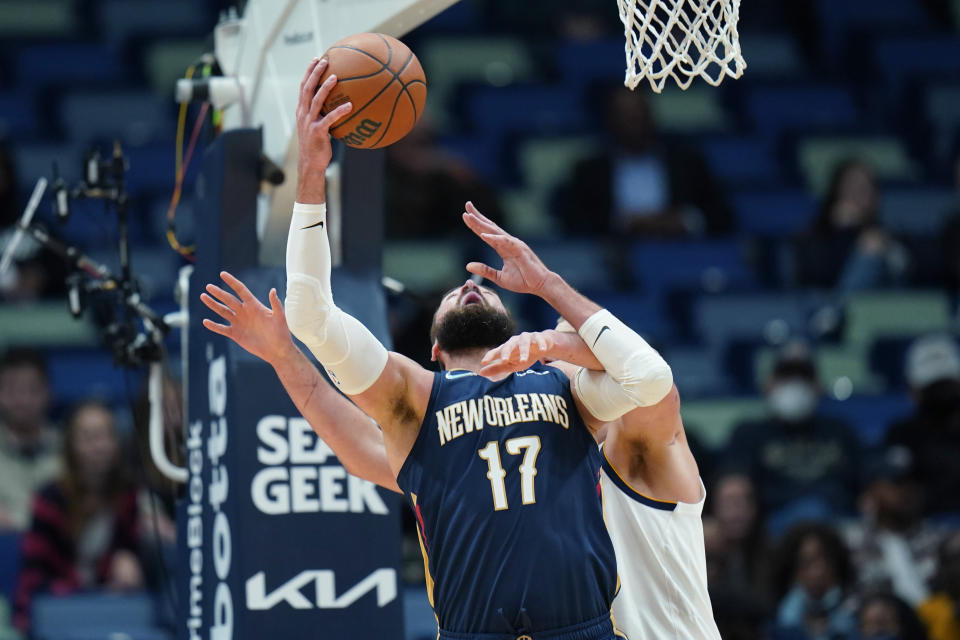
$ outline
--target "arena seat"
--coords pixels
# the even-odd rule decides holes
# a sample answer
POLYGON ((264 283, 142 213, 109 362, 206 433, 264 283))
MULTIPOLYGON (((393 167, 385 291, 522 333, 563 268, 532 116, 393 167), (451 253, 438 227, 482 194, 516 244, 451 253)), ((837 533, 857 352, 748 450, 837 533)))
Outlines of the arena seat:
POLYGON ((11 346, 27 346, 39 348, 57 346, 92 346, 98 344, 98 337, 93 327, 86 320, 76 320, 70 315, 65 301, 58 300, 49 302, 39 302, 24 304, 8 304, 0 305, 0 348, 11 346))
MULTIPOLYGON (((591 240, 539 240, 528 243, 547 266, 557 272, 573 286, 578 289, 596 292, 610 291, 616 284, 611 268, 611 257, 606 246, 599 242, 591 240)), ((492 250, 487 250, 485 257, 487 264, 498 266, 503 263, 499 258, 492 254, 492 250)))
MULTIPOLYGON (((99 348, 59 348, 47 356, 52 394, 58 403, 69 405, 92 396, 103 400, 112 405, 118 405, 126 398, 127 382, 124 369, 114 366, 112 355, 107 349, 99 348)), ((131 392, 137 391, 139 380, 138 374, 131 373, 129 377, 131 392)))
POLYGON ((25 91, 11 91, 0 93, 0 138, 13 140, 28 139, 34 136, 39 131, 39 120, 34 97, 32 93, 25 91))
POLYGON ((75 31, 77 24, 75 9, 76 2, 72 0, 30 0, 24 1, 6 0, 0 3, 0 35, 4 38, 45 37, 60 37, 69 35, 75 31))
POLYGON ((663 355, 672 369, 674 381, 684 401, 694 398, 713 397, 729 394, 733 388, 722 364, 719 348, 685 347, 673 347, 662 350, 663 355))
POLYGON ((817 0, 817 13, 828 60, 842 52, 849 41, 848 37, 851 31, 868 29, 883 30, 893 27, 921 32, 930 28, 930 20, 922 4, 908 0, 849 0, 839 3, 828 0, 817 0))
POLYGON ((749 52, 749 78, 755 78, 766 76, 780 79, 800 76, 805 73, 805 63, 796 43, 787 33, 746 31, 740 30, 740 37, 741 47, 744 52, 749 52))
POLYGON ((511 189, 500 190, 499 201, 506 218, 506 225, 515 235, 530 240, 548 239, 556 236, 558 230, 556 221, 550 214, 550 202, 546 195, 527 188, 511 189))
POLYGON ((14 64, 16 72, 17 81, 21 86, 34 87, 53 85, 60 87, 71 87, 92 84, 117 84, 123 81, 126 74, 122 59, 117 53, 95 43, 77 42, 58 42, 24 47, 17 52, 14 64), (65 72, 64 61, 70 60, 69 72, 65 72))
POLYGON ((151 92, 127 91, 79 91, 66 95, 62 100, 60 112, 61 123, 70 140, 85 144, 93 140, 119 138, 124 143, 141 144, 160 139, 172 139, 174 130, 172 111, 172 105, 159 100, 151 92))
POLYGON ((103 593, 91 593, 63 597, 39 596, 34 600, 32 610, 32 636, 38 640, 108 640, 119 637, 135 640, 169 640, 169 635, 155 627, 155 608, 152 599, 144 594, 123 595, 103 593))
MULTIPOLYGON (((960 132, 960 84, 932 85, 925 90, 924 101, 924 112, 926 120, 932 128, 930 139, 933 148, 934 156, 937 161, 946 163, 953 159, 948 155, 954 150, 950 147, 960 132)), ((958 3, 958 16, 960 16, 960 3, 958 3)))
POLYGON ((629 262, 632 275, 651 295, 662 295, 676 289, 716 292, 733 289, 752 288, 756 281, 746 262, 740 245, 736 241, 720 240, 682 242, 638 242, 632 246, 629 253, 629 262))
MULTIPOLYGON (((661 299, 641 295, 636 293, 588 291, 587 296, 599 305, 609 310, 626 324, 639 333, 652 343, 667 341, 674 337, 674 327, 667 316, 661 299)), ((557 320, 554 312, 552 320, 557 320)), ((553 326, 546 322, 544 326, 553 326)))
POLYGON ((707 344, 726 344, 734 340, 741 340, 763 342, 769 340, 782 340, 792 335, 803 335, 811 312, 816 305, 816 296, 793 293, 751 293, 745 294, 728 294, 721 296, 702 295, 694 301, 692 313, 694 330, 707 344))
POLYGON ((578 101, 570 100, 567 92, 562 86, 550 85, 514 85, 502 87, 477 87, 468 94, 467 109, 470 121, 474 128, 485 135, 504 136, 512 133, 533 134, 575 132, 582 130, 587 121, 587 115, 578 101))
POLYGON ((658 129, 672 133, 698 133, 727 131, 731 125, 731 120, 722 104, 720 94, 708 85, 694 83, 686 92, 669 83, 657 98, 650 103, 658 129))
POLYGON ((523 143, 519 152, 519 169, 525 186, 546 202, 554 189, 568 179, 576 163, 598 147, 595 137, 571 136, 562 137, 533 138, 523 143))
POLYGON ((842 419, 854 429, 864 444, 869 447, 880 445, 889 426, 895 421, 908 415, 912 410, 913 406, 907 394, 889 394, 887 395, 856 395, 845 400, 825 399, 821 407, 824 414, 842 419))
POLYGON ((770 237, 788 238, 804 230, 809 225, 815 214, 816 203, 808 191, 797 189, 758 189, 739 191, 732 196, 733 206, 740 230, 746 233, 770 237))
POLYGON ((954 35, 938 35, 932 36, 914 36, 890 38, 878 41, 874 49, 874 63, 880 71, 891 95, 897 95, 904 87, 907 81, 918 77, 933 78, 955 79, 960 71, 960 40, 954 35))
POLYGON ((468 275, 463 268, 464 262, 460 247, 452 243, 439 243, 435 241, 391 241, 384 244, 383 263, 383 274, 398 280, 411 290, 418 293, 427 294, 450 288, 463 282, 468 275))
POLYGON ((207 44, 204 39, 194 38, 179 38, 175 39, 163 39, 149 45, 144 54, 144 67, 148 81, 155 94, 165 98, 170 95, 177 79, 184 77, 187 68, 197 60, 201 54, 207 50, 207 44))
POLYGON ((565 83, 577 88, 578 94, 584 87, 593 83, 610 81, 611 86, 622 81, 623 76, 622 69, 624 62, 624 42, 622 38, 612 38, 583 41, 577 40, 561 42, 556 49, 555 64, 558 72, 563 78, 565 83))
POLYGON ((12 602, 18 576, 20 561, 20 553, 21 535, 16 532, 0 532, 0 598, 12 602))
POLYGON ((918 187, 885 190, 882 197, 880 214, 884 228, 896 234, 934 235, 939 232, 947 217, 957 207, 957 196, 953 190, 947 189, 918 187))
POLYGON ((205 36, 213 21, 209 12, 204 9, 205 5, 197 3, 193 0, 165 0, 163 11, 158 11, 155 3, 145 0, 102 0, 98 3, 96 20, 104 39, 112 45, 120 45, 135 37, 156 36, 182 37, 192 35, 205 36))
POLYGON ((881 180, 913 181, 920 172, 901 141, 892 136, 845 136, 843 137, 818 137, 806 138, 799 143, 797 150, 797 161, 806 183, 815 193, 824 193, 834 168, 840 161, 853 157, 861 158, 867 160, 881 180))
POLYGON ((743 421, 761 418, 765 414, 764 401, 757 396, 745 398, 731 398, 682 401, 681 414, 685 429, 697 436, 708 448, 716 450, 721 448, 725 445, 736 426, 743 421))
POLYGON ((857 123, 859 114, 850 91, 845 88, 837 86, 786 86, 788 87, 754 88, 747 97, 747 109, 750 121, 755 130, 764 135, 775 136, 787 129, 816 130, 817 128, 851 126, 857 123))
POLYGON ((126 182, 128 193, 132 198, 145 192, 150 193, 172 193, 175 182, 174 170, 175 147, 170 141, 164 140, 141 145, 128 145, 123 149, 130 166, 126 182))
POLYGON ((17 167, 19 188, 21 192, 28 193, 33 189, 37 180, 41 177, 52 179, 53 175, 52 171, 53 163, 56 162, 61 176, 67 181, 72 182, 80 178, 82 155, 79 145, 42 142, 38 143, 22 143, 11 147, 11 152, 17 167))
POLYGON ((712 172, 723 184, 731 186, 744 185, 765 185, 769 187, 779 185, 782 179, 782 172, 770 142, 759 137, 720 136, 707 139, 701 142, 700 149, 705 156, 712 172))
POLYGON ((427 109, 436 123, 444 126, 451 109, 451 102, 455 88, 463 83, 488 83, 500 86, 521 82, 535 81, 541 77, 535 62, 522 40, 507 36, 492 37, 480 36, 441 37, 433 36, 423 42, 417 51, 418 57, 430 74, 427 109))
POLYGON ((913 335, 919 335, 930 332, 948 331, 952 322, 950 306, 946 296, 940 291, 903 290, 887 292, 866 292, 851 294, 845 306, 846 317, 845 338, 849 343, 868 344, 879 337, 913 335))
MULTIPOLYGON (((825 344, 817 347, 813 354, 820 382, 827 393, 847 397, 851 394, 876 394, 885 390, 885 380, 872 370, 869 363, 868 350, 866 346, 854 344, 846 345, 837 345, 825 344)), ((779 350, 775 348, 766 348, 756 352, 754 368, 757 388, 762 388, 774 366, 779 350)))

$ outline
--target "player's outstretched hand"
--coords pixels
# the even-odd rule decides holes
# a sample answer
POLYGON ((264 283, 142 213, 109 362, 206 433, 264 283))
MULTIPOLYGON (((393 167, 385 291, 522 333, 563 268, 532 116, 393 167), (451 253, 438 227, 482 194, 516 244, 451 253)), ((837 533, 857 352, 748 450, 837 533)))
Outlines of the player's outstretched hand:
POLYGON ((261 303, 240 280, 224 270, 220 276, 236 295, 213 284, 207 284, 205 293, 201 293, 201 301, 227 323, 220 324, 208 319, 202 319, 203 326, 213 332, 231 339, 247 351, 271 364, 275 363, 295 348, 287 324, 282 304, 275 289, 271 289, 269 296, 270 308, 261 303))
POLYGON ((504 263, 502 268, 498 270, 479 262, 469 262, 466 267, 469 272, 483 277, 506 289, 520 293, 528 293, 538 295, 542 292, 552 274, 526 243, 511 235, 480 213, 472 203, 468 201, 463 217, 465 224, 476 234, 496 251, 504 263))
POLYGON ((554 347, 553 333, 549 332, 524 332, 512 337, 502 345, 488 351, 482 359, 479 375, 487 377, 495 377, 501 375, 525 370, 539 360, 551 354, 554 347))
POLYGON ((310 64, 301 82, 296 116, 299 146, 297 201, 305 203, 324 203, 324 175, 332 157, 332 149, 329 131, 332 125, 351 111, 352 103, 348 102, 338 106, 324 116, 321 112, 325 101, 336 84, 338 78, 331 74, 321 85, 320 80, 328 65, 328 60, 315 58, 310 64))

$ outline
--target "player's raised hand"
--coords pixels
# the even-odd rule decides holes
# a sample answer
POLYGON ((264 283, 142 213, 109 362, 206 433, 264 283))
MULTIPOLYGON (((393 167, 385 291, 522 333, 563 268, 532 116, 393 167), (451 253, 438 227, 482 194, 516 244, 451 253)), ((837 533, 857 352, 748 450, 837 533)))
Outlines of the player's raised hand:
POLYGON ((502 345, 488 351, 481 361, 481 367, 478 372, 481 376, 492 377, 525 370, 539 360, 550 354, 554 346, 552 334, 548 332, 524 332, 512 337, 502 345))
POLYGON ((231 339, 247 351, 271 364, 277 362, 295 348, 287 324, 282 304, 275 289, 271 289, 269 296, 270 308, 261 303, 238 278, 225 271, 219 275, 236 295, 213 284, 206 285, 206 292, 201 294, 201 301, 227 323, 220 324, 208 319, 202 319, 203 326, 213 332, 231 339))
POLYGON ((325 101, 336 84, 336 75, 330 75, 321 85, 320 80, 328 65, 328 60, 315 58, 309 65, 300 85, 298 104, 296 114, 299 148, 297 201, 305 203, 323 203, 325 186, 324 175, 332 157, 332 149, 329 131, 332 125, 352 110, 352 103, 348 102, 340 105, 325 115, 321 113, 325 101))
POLYGON ((472 203, 468 202, 463 217, 465 224, 476 234, 496 251, 505 264, 498 270, 479 262, 469 262, 466 267, 467 271, 481 276, 508 290, 520 293, 540 295, 552 274, 526 243, 511 235, 480 213, 472 203))

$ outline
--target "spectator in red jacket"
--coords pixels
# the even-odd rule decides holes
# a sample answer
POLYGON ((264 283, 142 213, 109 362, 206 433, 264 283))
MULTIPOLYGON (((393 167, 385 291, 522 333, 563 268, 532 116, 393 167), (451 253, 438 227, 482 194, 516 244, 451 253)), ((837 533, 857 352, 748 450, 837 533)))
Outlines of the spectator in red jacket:
POLYGON ((34 498, 31 527, 24 536, 22 566, 14 603, 14 624, 24 630, 29 629, 31 601, 36 594, 64 595, 81 590, 103 587, 114 590, 133 590, 143 587, 143 574, 138 556, 139 540, 137 490, 126 473, 112 413, 108 407, 96 401, 85 401, 74 410, 68 423, 64 451, 63 471, 59 479, 41 489, 34 498))

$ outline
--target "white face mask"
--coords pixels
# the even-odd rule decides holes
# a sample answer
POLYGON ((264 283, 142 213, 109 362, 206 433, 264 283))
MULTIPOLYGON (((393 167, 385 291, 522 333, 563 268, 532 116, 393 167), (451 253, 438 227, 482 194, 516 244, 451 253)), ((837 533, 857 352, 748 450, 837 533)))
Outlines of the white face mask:
POLYGON ((788 422, 798 422, 810 417, 813 413, 818 403, 818 392, 810 383, 799 380, 789 380, 778 384, 768 393, 767 404, 770 411, 775 417, 788 422))

